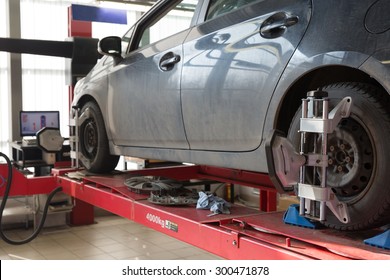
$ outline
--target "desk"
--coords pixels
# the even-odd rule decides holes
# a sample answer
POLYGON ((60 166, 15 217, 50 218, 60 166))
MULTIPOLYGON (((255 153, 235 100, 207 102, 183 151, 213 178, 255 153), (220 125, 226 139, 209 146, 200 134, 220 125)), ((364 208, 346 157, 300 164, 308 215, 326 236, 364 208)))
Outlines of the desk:
POLYGON ((33 167, 37 176, 41 175, 41 171, 42 167, 50 166, 43 159, 43 151, 36 145, 27 145, 20 141, 11 143, 12 152, 12 156, 15 164, 18 168, 23 169, 29 167, 33 167))
POLYGON ((64 145, 61 151, 53 154, 53 160, 48 160, 47 157, 48 153, 45 152, 36 145, 27 145, 21 141, 11 142, 12 153, 12 157, 17 168, 24 169, 30 167, 34 168, 35 175, 37 176, 46 175, 41 173, 47 168, 50 174, 50 169, 54 166, 54 162, 59 161, 70 161, 69 153, 70 149, 69 145, 64 145))
MULTIPOLYGON (((54 166, 55 162, 62 161, 66 161, 70 162, 70 150, 69 141, 64 144, 61 151, 54 153, 48 153, 44 151, 36 145, 27 144, 21 141, 11 142, 13 164, 23 172, 26 168, 34 168, 34 176, 45 176, 50 175, 51 170, 54 166)), ((66 226, 66 219, 67 215, 73 208, 71 197, 64 194, 57 193, 51 200, 44 227, 51 227, 66 226)), ((42 214, 47 197, 47 194, 32 195, 32 206, 25 204, 22 213, 26 215, 26 225, 28 225, 29 219, 29 215, 33 213, 33 218, 34 230, 38 223, 38 214, 42 214)), ((12 209, 11 213, 14 215, 15 209, 12 209)), ((26 201, 29 199, 26 195, 26 201)))

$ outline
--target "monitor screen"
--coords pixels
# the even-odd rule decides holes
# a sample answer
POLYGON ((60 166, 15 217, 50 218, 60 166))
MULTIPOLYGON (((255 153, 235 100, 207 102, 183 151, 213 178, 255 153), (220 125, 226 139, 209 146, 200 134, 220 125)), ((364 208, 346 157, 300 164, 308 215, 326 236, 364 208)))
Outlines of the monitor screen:
POLYGON ((45 127, 51 127, 59 129, 59 111, 20 111, 20 133, 21 137, 28 136, 35 136, 37 132, 41 129, 45 127))

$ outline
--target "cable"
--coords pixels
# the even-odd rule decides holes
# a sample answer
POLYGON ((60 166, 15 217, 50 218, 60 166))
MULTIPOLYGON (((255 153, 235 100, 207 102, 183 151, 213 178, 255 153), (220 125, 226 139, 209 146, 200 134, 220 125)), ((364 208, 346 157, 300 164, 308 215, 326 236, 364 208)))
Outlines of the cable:
POLYGON ((43 212, 42 217, 38 226, 32 234, 32 235, 25 239, 19 240, 13 240, 6 236, 3 231, 2 218, 3 220, 3 214, 9 194, 11 188, 12 178, 13 177, 12 164, 9 158, 4 154, 0 152, 0 156, 6 160, 7 165, 8 169, 8 173, 6 181, 6 186, 3 197, 0 207, 0 237, 6 242, 12 245, 20 245, 25 244, 31 241, 37 237, 44 225, 46 218, 51 199, 52 199, 57 192, 62 191, 62 187, 58 187, 51 192, 48 196, 43 212))

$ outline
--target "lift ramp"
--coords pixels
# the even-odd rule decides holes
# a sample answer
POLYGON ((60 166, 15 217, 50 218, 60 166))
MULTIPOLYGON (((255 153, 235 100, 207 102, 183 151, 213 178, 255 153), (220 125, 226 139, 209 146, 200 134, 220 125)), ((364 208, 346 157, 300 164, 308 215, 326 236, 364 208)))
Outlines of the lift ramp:
MULTIPOLYGON (((231 214, 210 215, 210 211, 198 209, 193 206, 171 206, 157 205, 148 201, 149 194, 134 193, 124 185, 124 181, 131 176, 162 176, 177 180, 202 179, 217 179, 222 176, 220 169, 215 170, 218 175, 212 176, 212 169, 198 166, 176 166, 178 167, 144 169, 131 171, 110 175, 90 175, 78 180, 70 178, 66 175, 72 170, 60 169, 54 169, 53 173, 56 177, 57 185, 62 187, 64 192, 74 197, 118 215, 126 218, 220 256, 229 259, 352 259, 385 260, 390 259, 390 251, 374 247, 364 244, 363 240, 378 233, 377 230, 362 232, 342 232, 325 228, 316 230, 288 225, 283 222, 284 212, 265 212, 238 205, 233 204, 230 210, 231 214)), ((268 190, 269 178, 261 188, 268 190)), ((239 181, 237 175, 231 181, 239 181)))
MULTIPOLYGON (((29 195, 49 192, 58 187, 62 187, 63 192, 76 199, 98 207, 195 246, 227 259, 289 260, 296 259, 323 259, 332 260, 349 259, 390 260, 390 251, 364 244, 364 240, 379 233, 379 230, 360 232, 342 232, 325 228, 316 230, 287 225, 283 221, 284 212, 276 212, 273 205, 276 194, 266 174, 250 174, 246 177, 238 171, 201 166, 177 166, 166 168, 155 168, 122 172, 116 174, 104 175, 84 174, 78 178, 70 175, 81 171, 71 168, 53 168, 51 176, 27 177, 15 169, 11 195, 29 195), (271 198, 271 211, 266 212, 234 204, 230 209, 230 214, 210 215, 211 211, 198 209, 194 206, 167 206, 155 204, 148 200, 149 195, 145 193, 137 193, 130 191, 124 183, 125 179, 132 176, 162 176, 177 180, 212 180, 224 182, 228 181, 238 183, 244 181, 248 184, 257 185, 266 197, 271 198)), ((6 167, 0 164, 0 174, 6 174, 6 167)), ((0 188, 1 197, 4 188, 0 188)))

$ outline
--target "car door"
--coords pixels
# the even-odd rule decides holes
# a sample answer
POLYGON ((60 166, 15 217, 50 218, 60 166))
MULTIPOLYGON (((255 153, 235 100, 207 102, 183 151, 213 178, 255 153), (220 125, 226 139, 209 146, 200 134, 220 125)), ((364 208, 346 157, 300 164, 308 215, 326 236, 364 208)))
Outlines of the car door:
POLYGON ((182 69, 182 43, 188 34, 197 1, 192 1, 193 5, 187 6, 187 10, 178 16, 174 15, 182 11, 181 6, 185 1, 163 1, 139 21, 133 33, 128 53, 120 63, 113 67, 109 76, 108 105, 109 109, 109 127, 112 139, 116 145, 125 146, 159 147, 164 148, 189 148, 185 135, 181 109, 180 88, 180 76, 182 69))
POLYGON ((184 123, 190 148, 196 150, 231 151, 248 151, 256 149, 261 144, 263 125, 270 98, 283 71, 307 28, 311 13, 311 0, 208 0, 200 17, 202 22, 192 29, 183 45, 184 57, 182 79, 182 102, 184 123))

